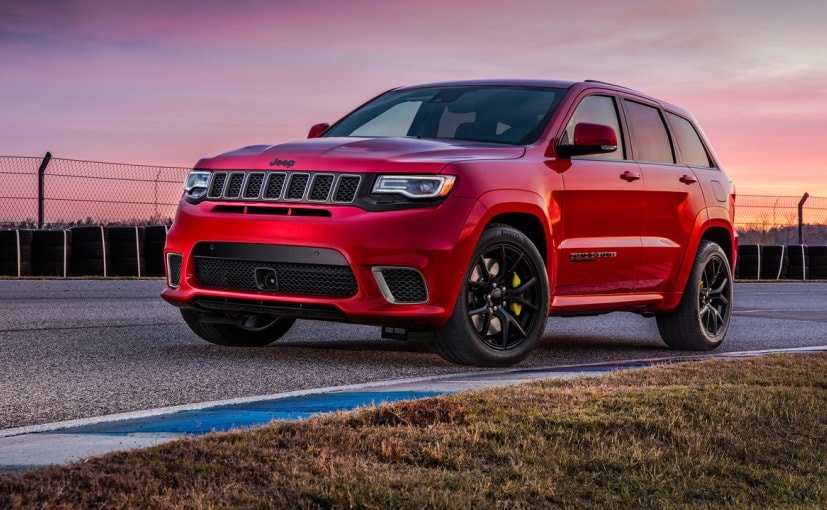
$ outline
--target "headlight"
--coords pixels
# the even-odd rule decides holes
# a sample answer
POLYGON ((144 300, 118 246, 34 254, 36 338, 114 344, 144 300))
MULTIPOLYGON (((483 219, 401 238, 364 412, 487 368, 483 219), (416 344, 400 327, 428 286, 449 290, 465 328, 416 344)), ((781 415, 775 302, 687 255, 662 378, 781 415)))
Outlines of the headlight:
POLYGON ((376 180, 372 189, 372 193, 389 194, 399 194, 412 199, 418 199, 441 198, 447 196, 455 184, 456 176, 438 175, 381 175, 376 180))
POLYGON ((192 170, 188 175, 184 184, 184 188, 185 192, 189 193, 197 188, 206 189, 208 185, 211 173, 207 171, 202 171, 192 170))

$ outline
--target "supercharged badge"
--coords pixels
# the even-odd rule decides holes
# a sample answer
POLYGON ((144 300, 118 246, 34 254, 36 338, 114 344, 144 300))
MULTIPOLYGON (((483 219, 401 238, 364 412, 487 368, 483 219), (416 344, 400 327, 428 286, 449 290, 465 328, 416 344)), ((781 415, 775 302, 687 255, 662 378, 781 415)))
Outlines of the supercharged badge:
POLYGON ((617 254, 616 252, 578 252, 569 254, 569 262, 593 262, 599 259, 616 258, 617 254))

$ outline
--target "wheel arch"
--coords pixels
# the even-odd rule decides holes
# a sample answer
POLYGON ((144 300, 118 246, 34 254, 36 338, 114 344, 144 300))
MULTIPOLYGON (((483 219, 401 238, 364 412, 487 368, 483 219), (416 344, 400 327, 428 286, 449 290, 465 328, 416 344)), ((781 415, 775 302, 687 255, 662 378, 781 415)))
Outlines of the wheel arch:
POLYGON ((528 237, 531 242, 536 246, 542 257, 544 264, 548 265, 548 260, 546 230, 538 217, 532 214, 524 212, 518 213, 502 213, 491 218, 486 224, 485 229, 494 224, 502 224, 510 226, 521 232, 528 237))
POLYGON ((734 267, 735 263, 735 255, 731 232, 722 226, 712 226, 706 229, 701 237, 702 242, 704 240, 713 242, 719 245, 726 254, 730 267, 734 267))
POLYGON ((554 242, 552 236, 553 223, 559 219, 559 208, 554 200, 547 204, 537 193, 514 190, 495 190, 487 193, 480 198, 480 204, 487 209, 475 228, 475 243, 481 236, 483 231, 493 224, 505 224, 518 230, 528 237, 540 253, 544 263, 548 267, 553 261, 553 252, 554 242))
POLYGON ((695 230, 688 243, 677 275, 671 290, 675 293, 669 300, 667 308, 672 308, 677 305, 680 295, 684 292, 701 242, 705 240, 714 242, 720 246, 725 253, 731 269, 734 268, 734 261, 737 255, 737 239, 731 224, 725 220, 715 218, 702 221, 706 215, 699 214, 695 230))

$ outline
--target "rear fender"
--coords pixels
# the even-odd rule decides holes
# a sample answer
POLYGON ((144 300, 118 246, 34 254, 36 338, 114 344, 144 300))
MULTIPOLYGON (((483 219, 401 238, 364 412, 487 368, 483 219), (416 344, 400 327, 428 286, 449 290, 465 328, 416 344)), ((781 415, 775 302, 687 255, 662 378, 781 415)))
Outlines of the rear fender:
POLYGON ((729 246, 723 246, 724 250, 730 254, 730 263, 732 267, 737 253, 737 239, 728 218, 716 213, 716 208, 710 208, 700 212, 696 218, 695 226, 683 256, 680 266, 672 283, 666 287, 670 292, 674 293, 671 298, 665 300, 664 307, 675 309, 686 286, 701 242, 708 231, 713 228, 720 228, 726 230, 729 235, 729 246))

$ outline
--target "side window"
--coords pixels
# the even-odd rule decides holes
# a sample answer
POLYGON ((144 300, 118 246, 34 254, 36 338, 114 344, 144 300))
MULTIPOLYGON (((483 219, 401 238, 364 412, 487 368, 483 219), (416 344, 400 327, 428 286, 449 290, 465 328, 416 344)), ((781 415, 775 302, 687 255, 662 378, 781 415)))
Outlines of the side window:
POLYGON ((712 166, 710 158, 697 132, 692 124, 686 119, 666 111, 666 117, 674 135, 681 154, 681 163, 691 166, 698 167, 708 168, 712 166))
POLYGON ((561 143, 572 143, 575 125, 579 123, 589 123, 607 125, 614 129, 618 139, 618 150, 611 153, 584 156, 590 159, 594 158, 620 160, 625 159, 624 149, 615 101, 612 97, 606 96, 592 95, 582 100, 575 110, 561 138, 561 143))
POLYGON ((628 120, 630 127, 630 135, 634 159, 640 161, 662 163, 675 163, 674 157, 667 129, 658 109, 644 104, 632 101, 624 101, 628 115, 628 120))

